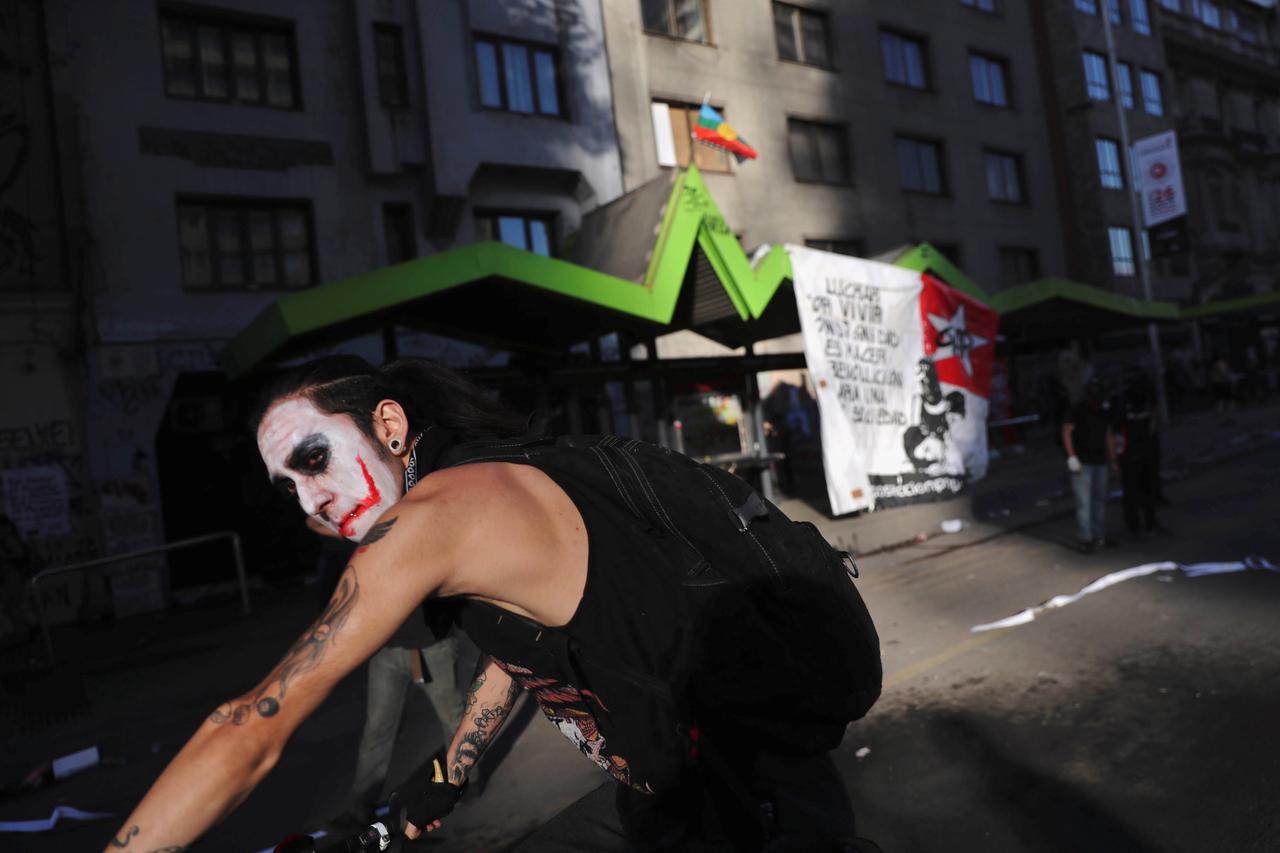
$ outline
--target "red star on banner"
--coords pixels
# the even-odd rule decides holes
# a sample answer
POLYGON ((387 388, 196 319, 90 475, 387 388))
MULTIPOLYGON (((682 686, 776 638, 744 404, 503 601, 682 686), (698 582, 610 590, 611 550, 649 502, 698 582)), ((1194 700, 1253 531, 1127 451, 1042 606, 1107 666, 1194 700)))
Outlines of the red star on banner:
POLYGON ((989 395, 995 341, 998 327, 998 316, 995 311, 976 299, 946 284, 928 273, 922 273, 923 286, 920 299, 921 320, 924 334, 924 354, 934 361, 941 382, 961 387, 982 397, 989 395))

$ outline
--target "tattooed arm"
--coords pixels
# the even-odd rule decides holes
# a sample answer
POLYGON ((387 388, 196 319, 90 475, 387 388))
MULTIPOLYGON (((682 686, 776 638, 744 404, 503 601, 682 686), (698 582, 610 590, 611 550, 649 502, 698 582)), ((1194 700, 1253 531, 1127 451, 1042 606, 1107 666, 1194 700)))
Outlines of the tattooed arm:
MULTIPOLYGON (((477 665, 476 672, 467 697, 464 713, 447 752, 447 776, 450 783, 456 786, 463 785, 470 770, 476 763, 503 726, 521 690, 520 686, 489 655, 482 655, 477 665)), ((418 837, 419 829, 411 824, 406 829, 406 834, 410 839, 418 837)), ((440 826, 438 819, 424 828, 430 831, 440 826)))
POLYGON ((448 549, 423 549, 420 529, 409 536, 391 533, 398 521, 404 527, 420 509, 408 507, 374 525, 347 567, 328 606, 255 689, 217 707, 178 754, 110 842, 105 852, 183 849, 233 810, 271 770, 290 736, 340 679, 379 649, 419 603, 440 586, 447 560, 423 558, 422 554, 446 554, 448 549))

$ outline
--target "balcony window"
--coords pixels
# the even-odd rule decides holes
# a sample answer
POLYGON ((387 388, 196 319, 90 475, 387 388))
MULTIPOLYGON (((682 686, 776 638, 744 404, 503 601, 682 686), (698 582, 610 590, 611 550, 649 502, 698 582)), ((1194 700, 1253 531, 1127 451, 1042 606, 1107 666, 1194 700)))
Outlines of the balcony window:
POLYGON ((1105 101, 1110 100, 1111 94, 1106 59, 1103 55, 1089 51, 1083 51, 1083 60, 1086 85, 1088 96, 1091 100, 1105 101))
POLYGON ((1150 35, 1151 31, 1150 18, 1148 4, 1148 0, 1130 0, 1130 8, 1131 24, 1134 31, 1139 34, 1146 35, 1150 35))
POLYGON ((886 81, 892 83, 917 89, 925 89, 928 84, 923 40, 889 31, 881 31, 880 38, 886 81))
POLYGON ((1119 151, 1119 144, 1114 140, 1103 137, 1099 137, 1096 141, 1096 150, 1101 184, 1103 188, 1120 190, 1124 189, 1124 180, 1119 151))
POLYGON ((1021 203, 1025 201, 1023 188, 1021 159, 1019 155, 995 151, 988 151, 983 154, 988 194, 991 200, 1012 203, 1021 203))
POLYGON ((1038 253, 1035 249, 1014 247, 998 247, 998 265, 1001 287, 1005 289, 1032 281, 1039 278, 1039 262, 1038 253))
POLYGON ((894 140, 899 169, 901 185, 905 191, 932 195, 944 195, 946 188, 942 163, 942 153, 941 144, 936 141, 903 136, 899 136, 894 140))
POLYGON ((1159 74, 1142 69, 1140 76, 1144 110, 1149 114, 1155 116, 1160 116, 1164 114, 1161 82, 1159 74))
MULTIPOLYGON (((701 170, 707 172, 730 173, 729 154, 721 149, 693 141, 692 130, 698 119, 700 105, 676 102, 654 101, 651 105, 659 165, 668 166, 686 167, 692 162, 701 170)), ((720 108, 721 115, 726 113, 720 108)))
POLYGON ((413 222, 412 206, 407 204, 384 204, 383 209, 383 221, 387 260, 388 265, 395 265, 418 257, 417 245, 413 222))
POLYGON ((844 127, 836 125, 791 118, 788 122, 788 147, 794 178, 801 181, 848 185, 850 178, 848 146, 844 127))
POLYGON ((1131 232, 1129 228, 1117 226, 1109 226, 1108 231, 1113 273, 1116 276, 1135 276, 1136 269, 1131 232))
POLYGON ((220 18, 185 11, 163 10, 160 16, 161 44, 165 92, 170 97, 293 109, 301 105, 297 77, 297 63, 292 26, 287 22, 264 22, 258 19, 220 18))
POLYGON ((1105 0, 1109 20, 1113 25, 1118 26, 1122 23, 1120 0, 1105 0))
POLYGON ((380 104, 389 109, 400 109, 408 106, 408 89, 402 31, 398 26, 378 23, 374 25, 374 51, 380 104))
POLYGON ((971 52, 969 61, 974 97, 978 102, 1003 107, 1009 106, 1009 102, 1006 84, 1006 61, 971 52))
POLYGON ((831 67, 831 57, 828 21, 826 14, 775 1, 773 5, 775 33, 779 55, 782 59, 823 67, 831 67))
POLYGON ((1118 83, 1122 106, 1127 109, 1133 109, 1135 104, 1133 86, 1132 71, 1130 65, 1125 62, 1116 62, 1116 72, 1118 79, 1118 83))
POLYGON ((247 290, 300 288, 310 286, 315 280, 312 248, 313 244, 310 204, 288 201, 227 199, 178 199, 177 213, 183 287, 192 290, 226 289, 247 290))
POLYGON ((486 107, 518 113, 551 116, 562 116, 557 53, 555 48, 487 37, 476 37, 475 47, 481 104, 486 107))
POLYGON ((1198 19, 1206 26, 1217 29, 1222 29, 1222 19, 1220 7, 1214 0, 1189 0, 1192 17, 1198 19))
POLYGON ((477 215, 478 238, 482 240, 496 240, 512 247, 548 257, 553 253, 553 232, 554 215, 544 213, 488 212, 477 215))
POLYGON ((704 0, 641 0, 641 7, 643 27, 646 32, 701 43, 708 43, 708 35, 704 0))

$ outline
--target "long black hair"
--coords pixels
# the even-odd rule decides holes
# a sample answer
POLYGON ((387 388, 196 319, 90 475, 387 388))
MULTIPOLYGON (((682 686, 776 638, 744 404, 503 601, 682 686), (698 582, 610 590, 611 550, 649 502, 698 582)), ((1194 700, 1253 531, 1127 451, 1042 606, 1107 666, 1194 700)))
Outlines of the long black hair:
POLYGON ((433 426, 444 428, 462 439, 520 436, 529 428, 529 419, 507 408, 491 394, 450 369, 424 359, 405 357, 377 368, 359 356, 337 355, 317 359, 286 371, 274 379, 264 388, 250 416, 250 429, 256 433, 268 409, 278 401, 295 397, 307 398, 323 413, 348 415, 364 433, 376 442, 372 414, 379 402, 388 399, 398 402, 405 411, 411 435, 433 426))

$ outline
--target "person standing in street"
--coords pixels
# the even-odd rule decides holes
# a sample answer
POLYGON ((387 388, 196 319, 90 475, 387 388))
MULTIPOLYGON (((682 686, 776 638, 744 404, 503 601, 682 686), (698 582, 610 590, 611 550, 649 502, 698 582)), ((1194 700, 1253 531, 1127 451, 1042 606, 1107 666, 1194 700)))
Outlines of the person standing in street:
POLYGON ((1123 504, 1126 527, 1134 537, 1143 538, 1163 529, 1156 519, 1156 507, 1160 489, 1159 452, 1156 420, 1152 409, 1149 383, 1140 379, 1129 384, 1124 396, 1117 444, 1123 491, 1123 504))
POLYGON ((1105 395, 1102 383, 1096 376, 1085 383, 1084 397, 1070 409, 1062 426, 1062 439, 1075 497, 1078 547, 1085 554, 1106 544, 1105 517, 1109 471, 1117 471, 1114 434, 1111 428, 1111 406, 1105 395))

